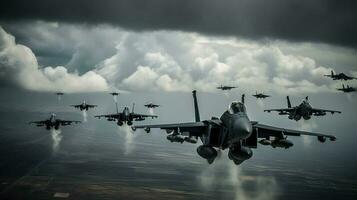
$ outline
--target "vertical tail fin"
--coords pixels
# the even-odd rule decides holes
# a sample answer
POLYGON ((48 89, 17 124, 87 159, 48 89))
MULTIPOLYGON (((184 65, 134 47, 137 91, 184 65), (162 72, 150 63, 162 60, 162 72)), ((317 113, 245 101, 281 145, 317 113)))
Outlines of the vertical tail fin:
POLYGON ((241 103, 245 104, 245 94, 242 94, 241 101, 241 103))
POLYGON ((291 104, 289 96, 287 96, 287 102, 288 108, 291 108, 291 104))
POLYGON ((195 121, 198 122, 200 122, 200 117, 198 105, 196 94, 196 90, 194 90, 192 91, 194 102, 195 116, 195 121))
POLYGON ((331 72, 331 76, 334 76, 334 73, 332 69, 331 72))
POLYGON ((308 101, 308 96, 307 97, 306 95, 305 100, 308 101))
MULTIPOLYGON (((345 89, 344 83, 343 85, 343 89, 345 89)), ((347 86, 348 86, 348 85, 347 84, 347 86)))
POLYGON ((132 113, 134 113, 135 103, 133 103, 132 109, 132 113))

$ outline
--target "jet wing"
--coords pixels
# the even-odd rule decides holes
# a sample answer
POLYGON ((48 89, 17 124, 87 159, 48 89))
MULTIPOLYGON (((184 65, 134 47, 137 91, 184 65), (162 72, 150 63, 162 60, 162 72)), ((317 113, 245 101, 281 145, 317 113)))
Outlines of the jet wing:
POLYGON ((341 111, 329 110, 321 109, 317 109, 313 108, 312 111, 313 114, 317 114, 318 115, 320 113, 330 112, 332 114, 337 113, 341 113, 341 111))
POLYGON ((82 105, 71 105, 73 107, 78 108, 82 105))
POLYGON ((156 118, 159 116, 155 115, 149 115, 143 114, 131 113, 132 117, 135 118, 143 118, 147 117, 156 118))
POLYGON ((324 134, 309 132, 305 131, 301 131, 289 129, 282 128, 256 123, 257 124, 252 124, 253 128, 258 132, 258 138, 267 138, 271 136, 280 138, 284 138, 284 136, 299 136, 303 135, 314 136, 318 137, 318 138, 320 141, 324 139, 324 138, 328 138, 332 141, 336 140, 336 137, 332 135, 328 135, 324 134))
POLYGON ((97 105, 93 105, 87 104, 85 105, 89 108, 93 108, 98 106, 97 105))
POLYGON ((106 118, 111 118, 118 119, 122 118, 121 115, 122 117, 122 113, 118 113, 114 114, 110 114, 104 115, 99 115, 93 116, 99 119, 103 117, 106 118))
POLYGON ((274 111, 282 113, 280 114, 285 114, 285 115, 295 111, 295 108, 285 108, 281 109, 267 109, 263 111, 265 112, 269 112, 274 111))
POLYGON ((28 123, 30 124, 43 125, 47 122, 45 121, 33 121, 31 122, 28 123))
POLYGON ((78 124, 76 123, 81 123, 81 121, 77 121, 67 120, 57 120, 60 122, 61 126, 71 125, 73 123, 78 124))
POLYGON ((132 126, 133 130, 138 129, 145 129, 158 128, 170 131, 170 130, 182 133, 187 133, 191 136, 196 136, 200 137, 205 131, 208 125, 209 124, 207 124, 203 122, 190 122, 186 123, 182 123, 168 124, 148 125, 144 125, 132 126))

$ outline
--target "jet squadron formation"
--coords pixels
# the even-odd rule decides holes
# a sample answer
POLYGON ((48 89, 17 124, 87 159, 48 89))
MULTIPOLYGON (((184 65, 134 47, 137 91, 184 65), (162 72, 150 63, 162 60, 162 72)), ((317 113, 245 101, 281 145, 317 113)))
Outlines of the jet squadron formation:
MULTIPOLYGON (((335 74, 333 70, 331 70, 331 75, 326 75, 324 76, 329 77, 333 79, 334 80, 338 80, 345 81, 357 79, 357 78, 350 76, 345 75, 347 74, 341 73, 335 74)), ((338 88, 336 89, 345 93, 355 92, 356 90, 357 89, 348 85, 347 84, 346 88, 344 84, 342 84, 342 88, 338 88)))
MULTIPOLYGON (((198 102, 195 90, 192 91, 194 107, 195 122, 161 124, 133 125, 133 121, 142 121, 148 118, 157 118, 157 115, 151 115, 134 113, 134 103, 131 110, 126 106, 121 113, 118 109, 118 104, 115 98, 116 113, 111 114, 95 115, 96 118, 105 118, 109 121, 115 121, 119 127, 125 123, 135 131, 138 129, 142 129, 149 134, 152 128, 158 128, 166 130, 168 141, 181 143, 186 142, 196 144, 199 138, 202 143, 197 149, 197 153, 210 164, 214 162, 218 155, 217 149, 228 150, 228 158, 238 165, 252 157, 253 153, 252 149, 257 148, 258 144, 271 146, 274 148, 278 147, 287 149, 293 146, 292 142, 288 140, 288 136, 299 136, 304 135, 317 137, 318 141, 323 143, 328 139, 335 142, 336 137, 332 135, 302 131, 287 129, 263 124, 257 121, 251 121, 247 114, 245 103, 245 95, 243 94, 240 102, 236 101, 231 102, 228 109, 224 111, 220 118, 216 117, 205 120, 201 120, 199 112, 198 102)), ((324 116, 328 112, 332 114, 341 112, 342 111, 313 108, 310 104, 307 96, 299 106, 292 106, 288 95, 287 97, 287 108, 275 109, 267 109, 263 112, 277 111, 279 115, 288 115, 289 119, 297 121, 301 119, 308 120, 313 116, 324 116)), ((34 124, 40 127, 45 126, 47 130, 53 129, 58 129, 63 126, 80 123, 80 121, 66 120, 57 119, 55 114, 52 114, 50 118, 42 121, 34 121, 29 123, 34 124)), ((335 75, 332 70, 331 75, 325 75, 335 80, 348 80, 355 79, 342 73, 335 75)), ((98 106, 84 103, 76 105, 70 105, 83 111, 98 106)), ((272 96, 257 92, 252 96, 258 99, 264 99, 272 96)), ((349 86, 345 87, 343 83, 342 88, 338 89, 344 92, 351 92, 356 90, 349 86)), ((237 87, 231 86, 225 86, 221 85, 216 89, 225 90, 230 90, 237 87)), ((151 109, 161 106, 153 103, 144 104, 144 106, 151 109)), ((119 95, 120 94, 116 92, 109 93, 115 97, 119 95)), ((61 96, 65 93, 59 92, 55 94, 61 96)))

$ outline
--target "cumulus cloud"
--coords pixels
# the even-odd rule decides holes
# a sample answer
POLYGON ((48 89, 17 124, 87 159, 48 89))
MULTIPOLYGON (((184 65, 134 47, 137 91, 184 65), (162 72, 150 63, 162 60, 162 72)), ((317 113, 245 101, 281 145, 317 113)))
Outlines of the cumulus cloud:
POLYGON ((7 85, 20 87, 26 89, 37 91, 63 91, 67 92, 100 91, 107 90, 108 86, 105 79, 94 71, 89 71, 79 76, 77 73, 69 73, 67 69, 63 66, 51 67, 47 67, 40 69, 36 58, 31 49, 23 45, 16 43, 14 37, 6 32, 1 26, 0 29, 0 76, 3 83, 7 85))
POLYGON ((273 42, 265 44, 240 39, 209 37, 191 33, 159 31, 155 32, 137 33, 128 32, 117 47, 118 53, 106 59, 96 66, 97 72, 108 79, 117 87, 132 90, 188 91, 194 89, 206 91, 215 91, 215 87, 221 84, 237 85, 245 91, 260 90, 269 90, 280 93, 326 92, 331 91, 331 83, 328 79, 324 79, 322 75, 330 73, 331 68, 318 65, 314 59, 306 56, 287 54, 273 42))

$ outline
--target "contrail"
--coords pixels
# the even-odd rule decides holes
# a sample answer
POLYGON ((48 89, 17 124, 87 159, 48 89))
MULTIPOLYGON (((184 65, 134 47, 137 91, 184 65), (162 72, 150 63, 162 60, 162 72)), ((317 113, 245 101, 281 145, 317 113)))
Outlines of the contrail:
POLYGON ((87 122, 87 111, 85 110, 82 111, 83 118, 83 122, 87 122))
POLYGON ((116 104, 117 102, 117 95, 113 95, 113 99, 116 104))
MULTIPOLYGON (((298 125, 297 129, 303 131, 310 131, 310 132, 317 128, 318 126, 315 121, 311 120, 307 121, 303 120, 299 120, 301 121, 298 121, 298 125)), ((308 136, 304 135, 302 135, 303 142, 304 146, 310 146, 312 142, 312 138, 308 136)))
POLYGON ((52 148, 53 152, 53 153, 57 153, 58 149, 59 149, 59 145, 62 139, 61 131, 60 129, 56 130, 57 129, 51 129, 51 134, 53 142, 52 148))
POLYGON ((134 140, 135 136, 129 125, 124 124, 123 126, 119 127, 118 128, 118 134, 120 134, 120 135, 124 133, 125 135, 125 143, 124 145, 125 149, 124 154, 127 155, 131 153, 134 149, 135 147, 134 140))
POLYGON ((154 108, 148 108, 148 111, 150 115, 155 115, 154 110, 154 108))
POLYGON ((57 95, 58 97, 58 102, 62 101, 61 100, 61 95, 57 95))
POLYGON ((258 99, 257 102, 260 107, 263 108, 265 107, 264 101, 262 99, 258 99))

